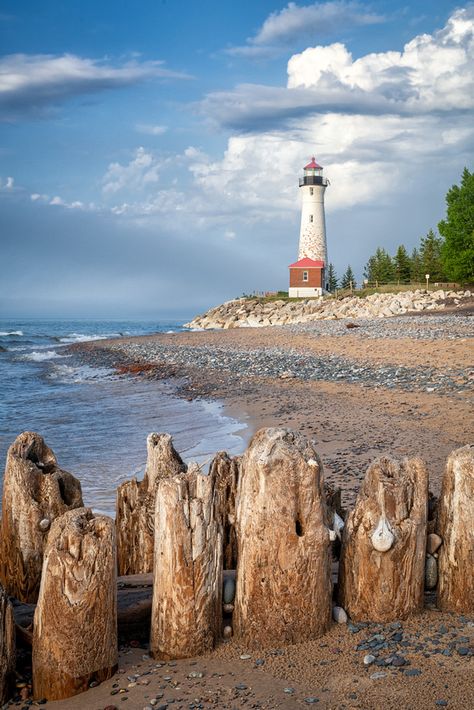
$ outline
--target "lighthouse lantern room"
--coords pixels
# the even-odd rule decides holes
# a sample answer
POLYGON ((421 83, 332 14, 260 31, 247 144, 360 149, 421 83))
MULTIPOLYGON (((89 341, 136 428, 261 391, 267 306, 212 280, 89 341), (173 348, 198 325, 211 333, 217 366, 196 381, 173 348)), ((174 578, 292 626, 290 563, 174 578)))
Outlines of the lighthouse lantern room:
POLYGON ((319 296, 327 289, 326 285, 327 249, 324 204, 324 194, 329 181, 323 175, 323 169, 313 157, 310 163, 305 166, 303 177, 299 179, 299 186, 302 191, 302 201, 301 222, 299 244, 298 261, 290 265, 290 278, 289 297, 319 296))

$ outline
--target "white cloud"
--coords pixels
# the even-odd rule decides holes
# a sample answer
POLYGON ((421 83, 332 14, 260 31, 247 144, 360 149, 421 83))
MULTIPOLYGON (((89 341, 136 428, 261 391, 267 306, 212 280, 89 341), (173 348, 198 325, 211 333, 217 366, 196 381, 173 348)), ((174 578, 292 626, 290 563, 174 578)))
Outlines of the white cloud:
POLYGON ((145 124, 137 124, 135 128, 140 133, 156 136, 164 134, 168 129, 168 127, 163 125, 145 124))
POLYGON ((248 38, 246 46, 232 47, 225 50, 228 54, 246 56, 250 57, 276 53, 280 47, 287 47, 298 41, 319 37, 355 26, 366 25, 384 22, 384 17, 369 11, 360 3, 341 0, 330 2, 320 3, 316 2, 309 5, 301 5, 291 2, 282 10, 273 12, 268 16, 255 36, 248 38))
POLYGON ((159 179, 159 171, 165 161, 158 161, 152 153, 148 151, 143 147, 136 148, 134 156, 130 162, 125 165, 115 162, 110 164, 103 179, 103 193, 106 194, 116 193, 122 190, 135 191, 140 190, 149 185, 157 183, 159 179))
POLYGON ((11 191, 15 189, 14 186, 14 178, 10 176, 9 176, 5 178, 5 182, 0 176, 0 190, 5 191, 11 191))
POLYGON ((188 75, 167 69, 162 61, 146 61, 140 62, 135 59, 117 66, 108 61, 81 57, 72 54, 56 55, 37 55, 16 54, 4 56, 0 60, 0 117, 4 120, 15 120, 21 117, 35 115, 49 106, 58 104, 71 97, 134 84, 151 78, 176 79, 190 78, 188 75))

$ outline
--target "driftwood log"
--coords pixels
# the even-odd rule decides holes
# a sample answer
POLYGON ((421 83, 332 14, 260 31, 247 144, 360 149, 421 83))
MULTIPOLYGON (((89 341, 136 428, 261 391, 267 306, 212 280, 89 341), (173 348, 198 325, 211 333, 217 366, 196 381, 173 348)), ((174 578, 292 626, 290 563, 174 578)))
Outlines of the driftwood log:
POLYGON ((354 621, 367 621, 386 622, 403 618, 422 609, 424 597, 424 575, 428 496, 428 475, 424 462, 419 459, 405 459, 401 462, 383 457, 369 466, 354 508, 348 516, 343 533, 342 549, 339 573, 339 602, 354 621))
POLYGON ((441 610, 470 614, 474 613, 473 573, 474 567, 474 446, 465 446, 452 452, 448 459, 443 479, 441 494, 439 502, 437 530, 443 542, 439 549, 438 570, 438 605, 441 610))
POLYGON ((223 555, 224 569, 236 569, 237 563, 237 539, 235 525, 235 514, 237 486, 239 475, 241 461, 241 457, 229 457, 226 452, 220 452, 216 454, 210 466, 210 474, 215 476, 217 490, 220 497, 220 506, 223 513, 223 536, 224 544, 223 555))
POLYGON ((324 495, 322 465, 313 444, 301 435, 286 429, 263 429, 256 433, 243 457, 237 497, 237 514, 238 558, 236 598, 234 616, 234 633, 250 646, 263 646, 295 643, 322 635, 330 625, 332 592, 329 517, 324 495))
POLYGON ((0 584, 0 705, 4 705, 11 696, 14 681, 15 663, 16 658, 15 649, 15 625, 12 606, 5 591, 0 584))
POLYGON ((9 595, 26 602, 35 602, 39 593, 44 548, 52 522, 65 512, 83 506, 80 482, 72 475, 58 467, 55 455, 38 434, 31 432, 25 432, 19 435, 8 451, 5 471, 2 508, 3 514, 0 532, 0 580, 9 595))
POLYGON ((175 475, 184 471, 186 467, 173 446, 171 435, 152 433, 147 438, 147 461, 145 475, 140 483, 134 478, 121 484, 117 489, 116 511, 118 575, 129 575, 153 572, 154 521, 156 489, 160 478, 175 475))
POLYGON ((206 475, 201 474, 197 465, 191 465, 186 474, 164 479, 159 482, 156 499, 154 580, 150 648, 153 657, 163 659, 192 657, 212 649, 221 632, 222 615, 222 511, 219 505, 220 499, 217 493, 215 470, 206 475))
POLYGON ((42 581, 34 619, 33 644, 33 697, 54 700, 63 699, 87 690, 91 681, 102 681, 111 677, 116 670, 118 662, 117 629, 115 532, 112 520, 106 516, 94 515, 90 509, 83 508, 65 513, 52 524, 45 551, 42 581))

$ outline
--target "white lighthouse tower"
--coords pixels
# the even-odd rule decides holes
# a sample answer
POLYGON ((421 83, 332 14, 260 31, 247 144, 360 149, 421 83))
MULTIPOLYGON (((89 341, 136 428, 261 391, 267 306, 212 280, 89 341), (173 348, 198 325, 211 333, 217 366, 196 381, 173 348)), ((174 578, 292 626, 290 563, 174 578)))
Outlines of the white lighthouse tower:
POLYGON ((323 169, 313 157, 311 161, 304 169, 304 177, 299 179, 299 186, 302 190, 302 207, 298 259, 308 258, 323 261, 327 267, 327 247, 324 202, 324 196, 328 181, 323 175, 323 169))
POLYGON ((289 297, 320 296, 327 288, 327 247, 324 202, 324 193, 329 182, 323 175, 323 169, 313 157, 310 163, 304 167, 304 176, 299 179, 299 186, 302 190, 302 207, 298 257, 298 261, 290 265, 290 280, 289 297))

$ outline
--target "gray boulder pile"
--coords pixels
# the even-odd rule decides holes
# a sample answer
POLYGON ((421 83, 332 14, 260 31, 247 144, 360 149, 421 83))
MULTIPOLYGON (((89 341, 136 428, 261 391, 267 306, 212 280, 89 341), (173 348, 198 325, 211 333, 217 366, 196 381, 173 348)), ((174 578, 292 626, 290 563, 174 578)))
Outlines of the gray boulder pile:
POLYGON ((391 317, 413 311, 442 310, 448 305, 459 305, 461 301, 474 295, 471 291, 457 291, 439 290, 430 292, 418 289, 396 293, 376 293, 366 297, 350 296, 340 300, 330 297, 296 300, 279 300, 266 302, 260 299, 239 298, 224 303, 195 318, 184 326, 193 329, 225 329, 243 327, 260 327, 298 323, 303 323, 316 320, 326 320, 391 317))

